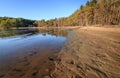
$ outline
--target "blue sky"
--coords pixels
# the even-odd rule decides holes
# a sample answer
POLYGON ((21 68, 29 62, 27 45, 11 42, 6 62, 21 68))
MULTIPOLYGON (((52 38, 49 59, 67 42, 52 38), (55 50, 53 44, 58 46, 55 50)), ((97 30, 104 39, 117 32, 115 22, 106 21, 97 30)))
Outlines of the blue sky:
POLYGON ((20 17, 30 19, 38 20, 43 19, 47 19, 45 20, 51 19, 56 17, 57 18, 62 17, 66 17, 70 15, 76 10, 81 6, 79 5, 83 5, 85 4, 87 0, 0 0, 0 16, 4 17, 2 16, 16 17, 20 17))

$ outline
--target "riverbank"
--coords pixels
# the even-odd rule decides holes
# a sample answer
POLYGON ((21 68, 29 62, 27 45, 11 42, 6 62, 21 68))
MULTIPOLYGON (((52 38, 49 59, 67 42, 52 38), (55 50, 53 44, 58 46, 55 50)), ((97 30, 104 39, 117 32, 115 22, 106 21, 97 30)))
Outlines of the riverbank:
MULTIPOLYGON (((57 47, 56 45, 52 46, 53 43, 47 46, 42 46, 37 50, 34 48, 26 53, 24 54, 22 53, 17 56, 15 54, 15 58, 10 60, 9 60, 8 64, 9 62, 13 63, 9 65, 6 69, 0 73, 0 78, 119 78, 120 76, 120 71, 119 73, 120 67, 120 62, 119 64, 120 58, 120 50, 119 52, 120 44, 120 28, 118 27, 93 27, 76 27, 69 30, 72 30, 67 32, 70 34, 68 34, 66 43, 62 46, 59 46, 57 47), (14 63, 13 61, 14 59, 14 63)), ((33 46, 37 46, 38 42, 31 46, 31 49, 33 46)), ((49 43, 52 42, 51 40, 49 43)))
POLYGON ((58 55, 58 56, 55 62, 55 66, 56 66, 54 71, 52 74, 52 78, 119 78, 120 76, 120 49, 120 28, 101 27, 82 27, 82 28, 75 30, 74 30, 68 35, 68 39, 61 51, 58 55))

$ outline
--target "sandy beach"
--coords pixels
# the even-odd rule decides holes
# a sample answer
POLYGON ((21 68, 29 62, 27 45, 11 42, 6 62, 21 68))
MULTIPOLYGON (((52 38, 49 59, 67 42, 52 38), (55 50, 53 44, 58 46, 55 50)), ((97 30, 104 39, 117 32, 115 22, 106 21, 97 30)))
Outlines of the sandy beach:
POLYGON ((120 28, 112 28, 106 27, 108 28, 100 27, 82 27, 82 28, 75 30, 74 30, 68 35, 68 39, 61 51, 58 55, 58 57, 55 63, 55 67, 56 66, 54 71, 52 74, 52 78, 120 78, 120 49, 120 28))

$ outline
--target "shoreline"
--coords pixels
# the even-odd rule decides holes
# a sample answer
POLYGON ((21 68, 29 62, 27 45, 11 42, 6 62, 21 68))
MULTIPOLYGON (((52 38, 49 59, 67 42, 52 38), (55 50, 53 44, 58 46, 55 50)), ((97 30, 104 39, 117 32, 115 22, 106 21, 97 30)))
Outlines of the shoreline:
POLYGON ((120 52, 119 50, 120 46, 120 28, 114 28, 108 27, 110 28, 102 27, 92 27, 88 26, 90 27, 79 27, 71 28, 68 35, 67 41, 63 44, 62 49, 58 50, 51 48, 50 50, 44 49, 42 51, 46 53, 32 52, 27 55, 29 56, 23 55, 26 56, 19 60, 15 60, 19 62, 16 62, 12 67, 11 66, 12 70, 9 70, 6 75, 3 73, 7 73, 6 72, 0 73, 0 77, 2 78, 6 77, 11 78, 53 78, 97 78, 108 78, 113 77, 114 78, 120 77, 120 72, 116 70, 120 70, 119 64, 120 58, 119 60, 120 52), (116 68, 114 65, 112 64, 116 64, 116 68))
POLYGON ((119 78, 120 76, 120 72, 117 70, 120 70, 120 66, 119 68, 120 62, 119 64, 120 58, 119 60, 120 52, 119 50, 120 46, 120 28, 115 28, 93 27, 82 27, 82 28, 75 30, 70 34, 68 39, 61 51, 58 55, 58 56, 55 63, 56 66, 54 71, 52 74, 53 78, 90 78, 119 78), (114 66, 115 65, 117 66, 114 66))

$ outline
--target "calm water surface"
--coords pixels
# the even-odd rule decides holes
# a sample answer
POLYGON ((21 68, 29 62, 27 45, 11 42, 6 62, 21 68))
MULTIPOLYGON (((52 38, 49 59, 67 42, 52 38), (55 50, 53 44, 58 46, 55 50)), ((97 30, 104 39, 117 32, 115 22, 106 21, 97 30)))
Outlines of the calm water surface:
POLYGON ((22 53, 33 51, 37 51, 42 52, 41 49, 42 48, 49 49, 50 47, 54 48, 58 48, 59 51, 64 43, 65 43, 67 35, 67 31, 62 29, 20 29, 18 30, 1 30, 0 33, 0 62, 3 62, 6 58, 6 60, 13 56, 13 55, 16 56, 22 53))

